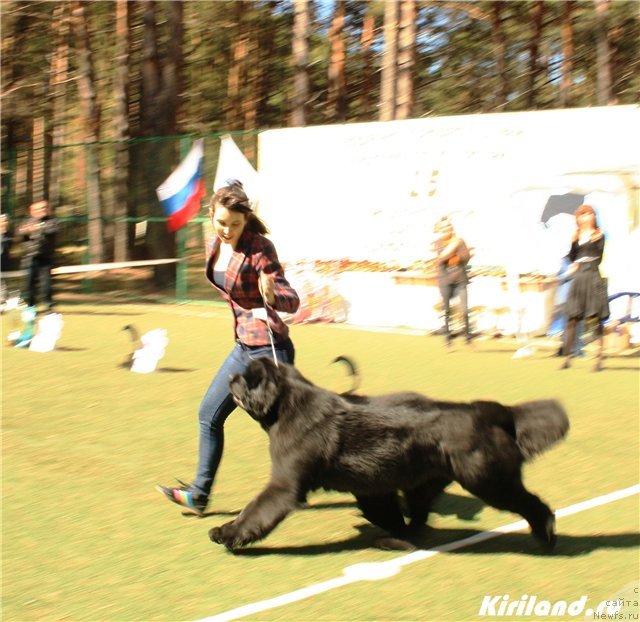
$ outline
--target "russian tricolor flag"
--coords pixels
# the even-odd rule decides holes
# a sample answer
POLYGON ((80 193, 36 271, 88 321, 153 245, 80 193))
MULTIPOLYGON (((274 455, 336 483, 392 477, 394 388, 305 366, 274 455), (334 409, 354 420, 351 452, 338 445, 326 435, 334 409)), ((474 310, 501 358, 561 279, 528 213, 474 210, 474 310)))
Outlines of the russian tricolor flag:
POLYGON ((203 164, 204 154, 203 139, 197 139, 193 144, 188 154, 171 174, 156 190, 157 195, 167 219, 167 226, 170 231, 175 231, 183 226, 197 214, 200 208, 202 199, 206 196, 203 177, 203 164))

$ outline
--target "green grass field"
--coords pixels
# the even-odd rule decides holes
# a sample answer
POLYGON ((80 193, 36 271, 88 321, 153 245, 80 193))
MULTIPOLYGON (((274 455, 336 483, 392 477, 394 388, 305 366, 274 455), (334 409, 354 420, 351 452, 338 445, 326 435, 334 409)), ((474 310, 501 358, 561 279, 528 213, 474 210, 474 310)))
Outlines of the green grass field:
MULTIPOLYGON (((64 330, 55 352, 39 353, 3 347, 2 478, 2 612, 4 621, 167 621, 200 619, 342 576, 346 566, 399 559, 406 553, 380 550, 372 546, 379 533, 362 518, 349 495, 319 492, 310 497, 310 507, 289 516, 267 539, 235 556, 208 540, 207 530, 232 518, 268 481, 269 465, 266 434, 240 409, 227 420, 225 453, 208 516, 202 519, 185 516, 154 491, 154 484, 192 478, 197 456, 197 409, 209 381, 232 346, 231 314, 226 308, 200 305, 63 305, 64 330), (121 329, 131 322, 142 332, 165 327, 171 341, 156 373, 141 376, 119 366, 130 351, 129 335, 121 329)), ((328 364, 337 354, 350 354, 361 366, 363 394, 413 389, 446 400, 496 399, 508 403, 543 397, 560 397, 569 412, 572 428, 567 439, 525 469, 526 485, 558 509, 639 483, 639 377, 637 356, 610 357, 602 374, 590 372, 591 360, 577 360, 572 370, 558 371, 559 360, 543 349, 529 359, 511 359, 517 345, 508 340, 479 341, 473 353, 461 345, 448 354, 438 337, 363 331, 340 326, 292 326, 299 369, 317 384, 340 391, 349 386, 342 367, 328 364)), ((591 607, 638 582, 638 496, 634 496, 558 519, 559 542, 553 555, 544 555, 525 531, 504 536, 405 566, 397 575, 379 581, 361 581, 247 617, 253 620, 399 620, 476 620, 485 595, 536 595, 538 599, 573 601, 587 594, 591 607)), ((519 520, 517 516, 488 508, 454 485, 441 499, 421 543, 425 549, 519 520)), ((4 344, 9 326, 3 321, 4 344)))

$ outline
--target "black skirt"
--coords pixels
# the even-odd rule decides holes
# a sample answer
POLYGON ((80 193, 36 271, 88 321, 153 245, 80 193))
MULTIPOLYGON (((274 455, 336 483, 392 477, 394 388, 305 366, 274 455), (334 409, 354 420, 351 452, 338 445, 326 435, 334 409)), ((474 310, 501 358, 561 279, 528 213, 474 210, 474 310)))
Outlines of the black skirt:
POLYGON ((566 304, 566 315, 568 319, 582 319, 595 317, 601 320, 605 320, 610 316, 606 283, 601 276, 596 262, 578 263, 578 269, 572 280, 566 304))

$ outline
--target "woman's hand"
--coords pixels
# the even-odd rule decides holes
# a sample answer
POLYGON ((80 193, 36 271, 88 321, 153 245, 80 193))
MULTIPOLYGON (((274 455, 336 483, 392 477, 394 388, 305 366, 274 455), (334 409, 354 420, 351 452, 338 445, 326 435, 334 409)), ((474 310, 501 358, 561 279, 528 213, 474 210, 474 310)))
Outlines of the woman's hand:
POLYGON ((261 294, 263 298, 269 305, 273 305, 275 301, 275 297, 274 280, 267 274, 261 271, 259 278, 259 289, 261 294))

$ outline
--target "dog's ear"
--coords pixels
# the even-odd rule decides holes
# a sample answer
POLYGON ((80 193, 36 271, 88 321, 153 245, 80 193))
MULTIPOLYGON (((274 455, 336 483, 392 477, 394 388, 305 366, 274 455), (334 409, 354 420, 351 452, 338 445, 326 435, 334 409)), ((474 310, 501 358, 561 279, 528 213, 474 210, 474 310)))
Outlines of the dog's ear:
POLYGON ((252 361, 244 375, 248 390, 246 401, 246 408, 251 416, 257 420, 264 426, 271 426, 277 417, 277 413, 271 412, 273 407, 279 396, 281 388, 280 384, 281 376, 279 369, 270 358, 264 357, 252 361))
POLYGON ((285 375, 283 364, 275 362, 272 358, 268 357, 262 357, 255 360, 262 365, 262 370, 274 383, 279 384, 285 375))
POLYGON ((269 371, 269 373, 271 373, 275 372, 278 368, 275 362, 269 357, 262 357, 258 359, 255 359, 260 362, 265 369, 269 371))

